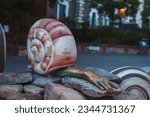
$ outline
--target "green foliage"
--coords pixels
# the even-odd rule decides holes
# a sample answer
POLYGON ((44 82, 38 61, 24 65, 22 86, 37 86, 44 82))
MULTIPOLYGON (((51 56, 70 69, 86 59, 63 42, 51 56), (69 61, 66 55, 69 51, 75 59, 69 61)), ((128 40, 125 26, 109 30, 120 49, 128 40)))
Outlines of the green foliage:
POLYGON ((100 44, 104 44, 113 45, 120 44, 122 39, 121 36, 122 38, 122 33, 118 30, 112 27, 103 27, 99 29, 98 28, 97 34, 98 34, 96 39, 95 39, 94 43, 100 44))
POLYGON ((49 2, 49 6, 50 8, 54 8, 56 4, 57 0, 48 0, 49 2))
POLYGON ((5 0, 1 0, 0 3, 0 13, 2 22, 6 23, 13 22, 13 24, 24 24, 22 25, 28 24, 28 20, 32 17, 33 17, 31 13, 32 9, 32 0, 17 0, 9 1, 8 4, 5 0))
POLYGON ((89 7, 94 8, 98 8, 99 7, 99 3, 103 2, 101 1, 103 0, 93 0, 89 1, 89 7))
POLYGON ((138 45, 139 41, 142 39, 142 35, 140 33, 133 31, 128 31, 124 32, 125 36, 122 41, 123 42, 122 45, 124 43, 128 45, 138 45))
POLYGON ((64 23, 66 25, 71 29, 74 28, 76 23, 74 19, 70 17, 63 17, 65 18, 61 18, 60 21, 64 23))
MULTIPOLYGON (((26 39, 24 35, 27 35, 30 28, 33 22, 32 23, 33 18, 34 18, 36 17, 32 15, 32 0, 12 0, 8 2, 9 1, 4 0, 0 0, 0 17, 1 23, 6 24, 8 24, 10 27, 10 33, 12 34, 11 38, 13 38, 17 36, 17 37, 20 36, 23 38, 17 40, 17 43, 24 42, 26 42, 26 39)), ((8 39, 11 40, 13 39, 8 39)))
POLYGON ((150 20, 148 17, 150 17, 150 4, 149 0, 145 0, 144 11, 142 13, 143 18, 142 16, 143 24, 149 26, 150 20))
POLYGON ((138 7, 140 3, 138 0, 124 0, 125 8, 126 6, 127 10, 126 15, 129 16, 135 16, 136 12, 137 14, 138 8, 138 7))
POLYGON ((105 27, 101 27, 98 29, 92 30, 88 30, 85 32, 84 32, 81 30, 72 31, 75 36, 77 41, 80 42, 85 42, 97 44, 101 44, 116 45, 138 45, 139 40, 142 38, 141 34, 137 32, 133 31, 124 31, 111 27, 107 27, 103 26, 105 27))
POLYGON ((119 17, 115 15, 117 14, 114 14, 115 9, 125 8, 127 9, 126 12, 126 16, 131 16, 135 17, 135 15, 137 12, 139 4, 139 1, 137 0, 120 0, 116 1, 112 0, 93 0, 89 1, 91 7, 97 8, 100 10, 98 11, 103 11, 103 13, 108 15, 112 22, 113 25, 113 23, 115 19, 115 18, 119 18, 119 17), (101 4, 101 6, 98 5, 101 4))
POLYGON ((1 21, 3 19, 8 20, 8 16, 10 13, 9 14, 10 6, 7 4, 6 4, 4 0, 0 0, 0 15, 1 21))
POLYGON ((32 17, 31 10, 32 12, 31 0, 25 0, 27 1, 23 0, 19 0, 13 3, 12 4, 11 8, 12 8, 11 12, 12 16, 11 17, 16 20, 13 20, 18 23, 18 21, 21 23, 26 23, 28 21, 28 17, 29 19, 31 15, 32 17))

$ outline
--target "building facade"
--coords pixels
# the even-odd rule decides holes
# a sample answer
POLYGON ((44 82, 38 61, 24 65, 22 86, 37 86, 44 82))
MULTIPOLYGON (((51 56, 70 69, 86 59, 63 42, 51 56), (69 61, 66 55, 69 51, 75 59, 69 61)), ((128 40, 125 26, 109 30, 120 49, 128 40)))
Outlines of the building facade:
MULTIPOLYGON (((77 28, 81 28, 81 24, 85 22, 88 22, 90 28, 97 28, 95 27, 106 25, 107 27, 110 23, 110 20, 108 16, 106 15, 100 14, 100 12, 95 8, 90 8, 88 2, 91 0, 57 0, 57 4, 56 5, 53 9, 48 6, 49 3, 48 0, 47 1, 47 8, 46 13, 47 17, 54 17, 58 19, 58 20, 64 17, 69 17, 73 18, 76 22, 77 24, 77 28)), ((122 18, 122 22, 125 24, 133 24, 133 23, 137 24, 138 27, 142 28, 142 18, 141 14, 143 10, 144 4, 144 0, 139 0, 140 4, 138 9, 139 9, 135 18, 135 21, 133 17, 129 17, 129 16, 122 18)))
POLYGON ((89 24, 89 27, 94 28, 98 27, 100 24, 103 25, 109 25, 109 19, 107 16, 106 18, 99 13, 98 9, 94 8, 90 8, 89 5, 88 1, 90 0, 57 0, 57 4, 56 4, 55 8, 51 8, 50 9, 48 0, 47 1, 47 9, 46 13, 47 17, 54 17, 58 19, 59 20, 64 17, 69 17, 75 20, 77 25, 76 24, 77 28, 81 28, 82 27, 81 24, 85 22, 89 24))

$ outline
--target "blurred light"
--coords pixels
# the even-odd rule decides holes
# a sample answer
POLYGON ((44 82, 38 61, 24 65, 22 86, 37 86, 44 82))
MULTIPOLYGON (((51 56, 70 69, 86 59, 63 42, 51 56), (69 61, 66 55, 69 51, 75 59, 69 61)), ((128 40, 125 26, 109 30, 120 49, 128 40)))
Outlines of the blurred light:
POLYGON ((119 15, 121 16, 125 16, 125 10, 126 12, 125 8, 120 8, 119 11, 119 15))

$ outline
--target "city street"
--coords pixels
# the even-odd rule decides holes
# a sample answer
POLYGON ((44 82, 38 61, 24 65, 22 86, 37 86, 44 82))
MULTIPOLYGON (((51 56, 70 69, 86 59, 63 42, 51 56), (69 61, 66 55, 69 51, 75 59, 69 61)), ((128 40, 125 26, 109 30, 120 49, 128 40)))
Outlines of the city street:
MULTIPOLYGON (((134 66, 141 67, 148 72, 150 72, 150 56, 132 55, 120 55, 102 54, 98 54, 82 53, 78 53, 78 56, 77 61, 75 65, 75 67, 80 68, 85 68, 90 66, 91 67, 99 67, 106 70, 110 71, 116 68, 124 66, 134 66)), ((27 57, 26 57, 8 56, 7 59, 5 70, 5 72, 25 72, 27 69, 27 61, 28 61, 27 57)))

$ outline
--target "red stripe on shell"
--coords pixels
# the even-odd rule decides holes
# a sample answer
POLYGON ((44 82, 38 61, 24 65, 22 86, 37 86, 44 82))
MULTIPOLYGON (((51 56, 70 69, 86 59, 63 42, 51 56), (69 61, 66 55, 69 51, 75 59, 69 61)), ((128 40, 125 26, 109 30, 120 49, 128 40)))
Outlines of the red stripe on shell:
POLYGON ((60 26, 64 26, 65 25, 59 22, 55 22, 57 23, 54 25, 47 25, 46 29, 49 33, 53 28, 56 28, 60 26))
POLYGON ((41 21, 38 27, 45 29, 47 25, 53 21, 55 19, 45 19, 41 21))
POLYGON ((67 58, 58 60, 59 61, 55 61, 52 65, 49 66, 48 71, 51 71, 61 67, 68 67, 66 66, 74 65, 75 61, 75 57, 73 56, 68 56, 67 58))
POLYGON ((58 39, 58 38, 66 36, 73 36, 71 32, 66 31, 62 30, 57 30, 59 31, 56 31, 53 33, 51 35, 52 40, 58 39))
POLYGON ((57 22, 55 21, 59 22, 57 20, 48 18, 43 20, 42 20, 39 25, 38 27, 45 29, 46 29, 47 25, 51 23, 52 22, 57 22))
POLYGON ((47 39, 46 35, 43 35, 41 41, 43 45, 44 45, 47 40, 47 39))

